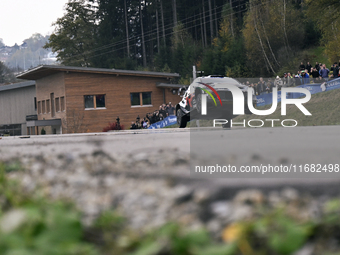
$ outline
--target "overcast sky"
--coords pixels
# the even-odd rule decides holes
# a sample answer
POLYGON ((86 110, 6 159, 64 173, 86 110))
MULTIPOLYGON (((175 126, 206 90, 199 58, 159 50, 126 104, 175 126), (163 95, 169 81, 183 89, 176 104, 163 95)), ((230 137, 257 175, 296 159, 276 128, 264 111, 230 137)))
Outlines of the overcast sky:
POLYGON ((64 15, 64 7, 68 0, 0 0, 1 4, 0 11, 0 37, 7 46, 13 46, 16 42, 19 46, 26 39, 35 33, 39 33, 43 35, 51 34, 53 31, 51 24, 64 15))

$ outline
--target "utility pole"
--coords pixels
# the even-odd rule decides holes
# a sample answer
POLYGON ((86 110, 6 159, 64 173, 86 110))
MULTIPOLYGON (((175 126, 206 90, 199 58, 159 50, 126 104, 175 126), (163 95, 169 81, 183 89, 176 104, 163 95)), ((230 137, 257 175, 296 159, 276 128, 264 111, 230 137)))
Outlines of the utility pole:
POLYGON ((197 78, 197 74, 200 74, 205 72, 203 71, 198 71, 197 72, 196 67, 197 66, 193 65, 193 80, 197 78))

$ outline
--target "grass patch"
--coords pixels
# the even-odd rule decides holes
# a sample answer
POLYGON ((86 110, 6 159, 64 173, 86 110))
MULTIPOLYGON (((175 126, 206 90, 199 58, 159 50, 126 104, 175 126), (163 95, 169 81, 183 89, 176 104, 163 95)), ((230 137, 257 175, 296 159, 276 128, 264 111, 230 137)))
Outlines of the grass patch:
MULTIPOLYGON (((313 94, 310 101, 304 104, 305 108, 313 115, 311 116, 306 116, 294 105, 287 105, 287 115, 282 117, 281 112, 281 105, 279 102, 277 109, 273 114, 266 116, 261 116, 253 114, 249 115, 239 116, 232 120, 238 122, 243 121, 244 118, 247 121, 251 119, 260 119, 264 121, 266 119, 293 119, 297 121, 299 126, 311 126, 334 125, 340 125, 340 109, 339 105, 340 95, 340 89, 336 89, 338 90, 334 90, 315 94, 313 94)), ((265 121, 265 127, 269 127, 272 125, 271 122, 265 121)), ((266 106, 262 107, 256 107, 261 110, 270 108, 270 106, 266 106)), ((277 121, 273 123, 276 126, 281 126, 280 122, 277 121)))
POLYGON ((306 66, 308 61, 309 62, 314 68, 316 62, 324 64, 330 69, 330 68, 333 63, 330 63, 328 57, 325 53, 325 47, 320 46, 318 47, 313 47, 296 53, 277 73, 281 77, 282 77, 284 73, 289 72, 293 74, 296 74, 299 69, 300 63, 303 62, 306 66))

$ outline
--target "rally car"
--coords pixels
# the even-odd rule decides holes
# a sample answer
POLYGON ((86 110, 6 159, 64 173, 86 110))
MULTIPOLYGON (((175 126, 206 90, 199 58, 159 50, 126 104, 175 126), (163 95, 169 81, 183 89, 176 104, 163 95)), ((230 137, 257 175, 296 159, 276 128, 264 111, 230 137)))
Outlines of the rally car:
MULTIPOLYGON (((180 128, 185 128, 189 119, 224 119, 229 120, 237 116, 233 114, 233 95, 229 88, 228 90, 228 85, 233 85, 242 91, 244 100, 244 104, 245 114, 252 114, 249 110, 247 102, 248 98, 248 87, 242 84, 235 79, 221 76, 206 76, 197 78, 192 82, 188 88, 183 88, 179 90, 179 94, 185 91, 181 101, 176 106, 177 125, 178 124, 180 128), (202 109, 202 95, 207 94, 206 99, 206 109, 202 109)), ((256 99, 255 95, 251 95, 253 104, 254 106, 256 103, 256 99)), ((230 120, 229 122, 222 127, 230 127, 230 120)))

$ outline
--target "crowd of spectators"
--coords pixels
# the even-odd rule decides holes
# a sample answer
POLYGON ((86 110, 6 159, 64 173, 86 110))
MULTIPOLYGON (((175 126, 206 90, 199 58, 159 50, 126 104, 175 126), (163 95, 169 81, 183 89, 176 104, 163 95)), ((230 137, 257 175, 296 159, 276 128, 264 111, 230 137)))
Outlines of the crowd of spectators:
POLYGON ((332 65, 331 69, 328 69, 325 64, 319 63, 317 61, 314 67, 308 61, 306 65, 302 62, 301 63, 298 70, 295 74, 289 73, 284 73, 283 77, 276 76, 276 79, 268 78, 265 80, 261 77, 259 80, 254 82, 248 81, 244 84, 248 86, 253 88, 256 95, 260 95, 266 93, 271 93, 273 88, 275 87, 279 90, 283 87, 292 87, 301 85, 305 84, 316 83, 321 83, 326 82, 330 79, 334 79, 340 77, 339 67, 340 63, 339 59, 339 66, 337 62, 332 65))
POLYGON ((159 108, 159 109, 152 112, 147 113, 145 117, 141 120, 139 116, 136 118, 136 122, 132 122, 130 128, 131 129, 145 129, 149 127, 152 124, 162 120, 169 116, 174 115, 175 108, 170 101, 168 104, 162 104, 159 108))

